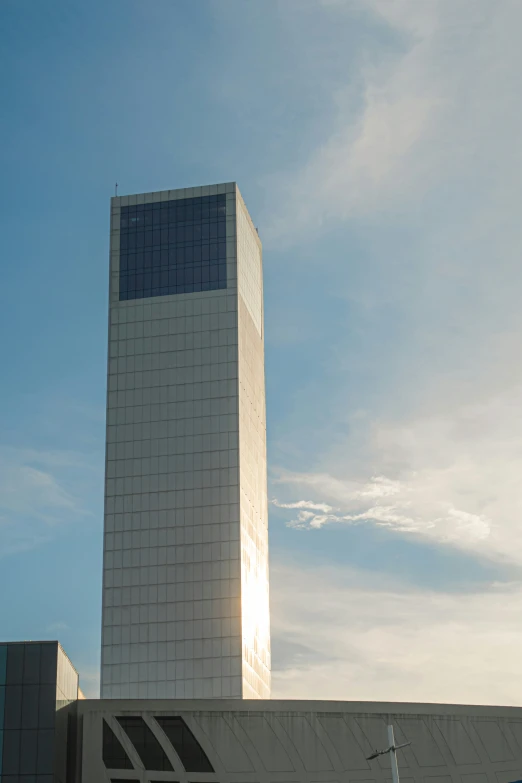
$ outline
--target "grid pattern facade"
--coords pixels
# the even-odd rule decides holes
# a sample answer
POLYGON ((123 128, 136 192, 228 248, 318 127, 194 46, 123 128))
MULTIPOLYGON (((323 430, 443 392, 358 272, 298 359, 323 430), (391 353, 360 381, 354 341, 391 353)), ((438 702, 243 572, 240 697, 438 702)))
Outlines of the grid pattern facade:
POLYGON ((64 779, 64 766, 61 762, 60 751, 55 749, 55 738, 62 739, 61 746, 65 744, 66 737, 60 733, 61 724, 57 720, 57 709, 77 699, 78 689, 78 675, 56 642, 0 644, 0 780, 4 783, 50 783, 64 779))
POLYGON ((222 289, 226 288, 226 193, 198 197, 121 206, 120 219, 119 295, 120 301, 222 289))
POLYGON ((244 694, 242 627, 242 572, 240 506, 238 312, 236 207, 238 192, 234 183, 112 199, 111 217, 111 251, 103 599, 102 651, 102 696, 112 698, 241 698, 244 694), (131 211, 146 214, 177 214, 176 201, 182 205, 180 215, 192 214, 193 242, 195 203, 217 205, 218 266, 222 239, 226 247, 226 276, 218 274, 218 287, 207 290, 191 288, 174 292, 159 288, 148 296, 130 298, 122 290, 122 222, 131 211))
POLYGON ((238 194, 237 214, 238 252, 239 418, 241 570, 242 610, 243 677, 245 698, 270 698, 270 645, 268 547, 267 472, 263 319, 262 265, 260 241, 240 194, 238 194))

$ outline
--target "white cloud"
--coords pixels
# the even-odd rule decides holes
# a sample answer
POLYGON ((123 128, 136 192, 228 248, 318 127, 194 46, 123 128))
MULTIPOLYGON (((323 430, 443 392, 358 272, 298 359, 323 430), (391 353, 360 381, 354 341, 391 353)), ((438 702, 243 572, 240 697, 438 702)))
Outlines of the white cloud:
POLYGON ((519 488, 522 471, 522 411, 520 407, 522 387, 516 386, 482 401, 457 404, 448 403, 433 413, 431 396, 424 403, 424 411, 402 419, 371 419, 357 441, 347 438, 334 450, 326 444, 321 458, 322 472, 281 472, 274 482, 285 498, 277 504, 283 508, 302 508, 294 496, 305 492, 313 497, 306 507, 311 514, 291 520, 291 526, 311 529, 330 524, 373 524, 435 543, 455 547, 488 558, 522 564, 522 495, 519 488), (379 476, 368 475, 367 470, 378 468, 379 476))
POLYGON ((277 500, 273 498, 272 503, 278 507, 288 509, 308 509, 317 510, 325 512, 332 511, 332 507, 326 504, 322 503, 318 503, 310 501, 304 500, 288 503, 282 503, 277 500))
POLYGON ((94 473, 93 467, 83 455, 74 452, 46 451, 7 447, 0 447, 0 556, 33 548, 50 539, 52 527, 88 514, 81 492, 86 475, 94 473))
MULTIPOLYGON (((346 76, 346 87, 336 92, 337 120, 326 132, 324 141, 298 169, 278 174, 270 184, 271 192, 281 191, 281 204, 272 211, 268 237, 291 241, 334 221, 387 209, 397 215, 403 207, 415 209, 419 200, 436 185, 464 175, 474 180, 478 165, 487 170, 490 188, 513 187, 520 193, 520 160, 514 158, 511 145, 522 129, 522 112, 513 97, 517 91, 517 75, 522 65, 517 33, 522 21, 522 6, 517 2, 490 3, 486 0, 441 0, 437 3, 412 0, 368 0, 358 6, 402 36, 402 45, 397 45, 394 59, 387 48, 372 48, 346 76)), ((329 12, 335 25, 335 14, 354 14, 354 23, 362 23, 352 2, 324 2, 324 13, 329 12)), ((411 220, 411 212, 402 215, 411 220)))
POLYGON ((386 581, 382 576, 332 567, 306 568, 273 563, 271 567, 272 631, 274 652, 272 697, 277 698, 308 698, 522 705, 522 683, 520 679, 522 588, 520 584, 495 586, 478 593, 447 594, 407 589, 400 584, 386 581))

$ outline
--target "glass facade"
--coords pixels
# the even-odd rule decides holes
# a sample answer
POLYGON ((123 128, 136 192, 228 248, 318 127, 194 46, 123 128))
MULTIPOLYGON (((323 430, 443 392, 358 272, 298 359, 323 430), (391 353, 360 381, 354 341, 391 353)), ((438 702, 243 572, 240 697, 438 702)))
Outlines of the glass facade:
MULTIPOLYGON (((60 693, 57 681, 60 654, 73 672, 72 667, 56 642, 38 643, 11 643, 0 646, 0 783, 51 783, 55 770, 56 711, 60 693)), ((77 676, 74 672, 76 685, 69 690, 69 700, 77 697, 77 676)))
POLYGON ((225 289, 227 285, 226 264, 226 195, 216 195, 121 207, 120 232, 119 297, 120 301, 167 295, 225 289))
POLYGON ((157 722, 164 732, 172 745, 184 766, 186 771, 200 773, 215 772, 207 756, 182 718, 178 716, 164 716, 155 718, 157 722))
POLYGON ((117 719, 131 741, 143 764, 146 770, 163 771, 172 771, 172 766, 161 746, 149 727, 141 717, 137 716, 122 716, 117 719))

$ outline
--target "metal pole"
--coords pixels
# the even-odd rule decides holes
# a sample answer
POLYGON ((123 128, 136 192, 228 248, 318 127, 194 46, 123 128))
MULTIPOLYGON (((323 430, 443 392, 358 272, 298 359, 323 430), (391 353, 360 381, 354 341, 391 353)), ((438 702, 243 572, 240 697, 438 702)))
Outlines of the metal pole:
POLYGON ((395 745, 393 725, 387 725, 388 741, 390 748, 391 771, 392 775, 392 779, 393 783, 399 783, 399 776, 397 760, 395 745))

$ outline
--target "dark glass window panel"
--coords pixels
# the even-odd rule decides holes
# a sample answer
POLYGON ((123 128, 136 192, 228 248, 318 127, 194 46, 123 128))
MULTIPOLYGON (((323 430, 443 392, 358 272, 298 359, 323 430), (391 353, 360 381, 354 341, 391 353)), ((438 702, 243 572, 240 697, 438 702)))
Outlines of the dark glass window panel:
POLYGON ((7 669, 6 684, 11 685, 21 684, 23 680, 24 650, 24 644, 13 644, 8 646, 7 663, 7 669))
POLYGON ((23 774, 25 775, 20 775, 17 779, 19 783, 41 783, 41 778, 33 774, 26 774, 28 775, 23 774))
POLYGON ((40 683, 45 684, 56 684, 57 678, 57 645, 53 643, 41 644, 40 673, 40 683))
MULTIPOLYGON (((120 299, 125 300, 176 293, 188 293, 201 290, 201 272, 196 270, 201 261, 211 260, 216 266, 219 259, 226 260, 225 213, 226 196, 216 196, 165 202, 155 205, 139 205, 128 210, 129 220, 135 216, 134 224, 140 226, 153 222, 155 230, 143 232, 135 230, 135 241, 140 250, 129 255, 123 248, 120 252, 120 299), (145 269, 162 270, 162 274, 157 278, 141 277, 145 269), (215 240, 210 248, 208 241, 202 246, 202 237, 210 238, 211 235, 215 240), (124 279, 127 271, 136 271, 136 277, 124 279), (175 270, 185 269, 183 276, 174 275, 175 270), (140 249, 147 246, 146 252, 140 249)), ((213 284, 211 288, 226 288, 226 276, 221 271, 202 276, 204 282, 213 284)), ((211 286, 205 285, 204 289, 209 291, 211 286)))
POLYGON ((20 765, 19 772, 27 774, 37 772, 37 738, 38 732, 35 730, 26 730, 21 732, 20 751, 20 765))
POLYGON ((4 724, 4 729, 19 729, 21 725, 22 691, 22 685, 7 685, 5 691, 4 724))
POLYGON ((136 240, 137 235, 135 233, 133 234, 129 234, 128 237, 128 247, 129 251, 135 251, 137 243, 136 240))
POLYGON ((3 775, 10 774, 17 774, 19 770, 20 742, 20 736, 21 732, 17 730, 18 731, 4 731, 4 735, 2 761, 2 771, 3 775))
POLYGON ((128 240, 128 234, 124 233, 120 233, 120 253, 121 251, 125 251, 127 250, 129 245, 128 240))
POLYGON ((145 227, 152 227, 153 223, 152 210, 146 210, 144 214, 144 223, 145 227))
POLYGON ((215 772, 209 760, 204 751, 182 718, 178 717, 156 717, 155 719, 163 730, 176 752, 184 766, 187 772, 215 772))
POLYGON ((36 778, 36 783, 54 783, 54 779, 53 775, 37 775, 36 778))
POLYGON ((38 725, 39 685, 24 685, 22 691, 22 700, 21 727, 24 729, 36 729, 38 725))
MULTIPOLYGON (((5 686, 0 684, 0 732, 3 728, 4 717, 5 701, 5 686)), ((1 755, 1 747, 0 749, 0 757, 1 755)), ((0 772, 1 770, 1 763, 0 765, 0 772)))
POLYGON ((172 770, 172 767, 160 744, 150 729, 141 717, 121 717, 116 718, 128 736, 139 755, 146 770, 172 770))
POLYGON ((38 683, 40 679, 40 650, 41 646, 38 644, 29 644, 25 646, 24 663, 24 673, 23 680, 24 684, 38 683))
POLYGON ((40 730, 37 732, 38 736, 37 773, 42 774, 53 774, 54 750, 54 731, 50 730, 40 730))
POLYGON ((107 769, 133 769, 133 765, 123 747, 106 721, 103 719, 103 736, 102 755, 103 761, 107 769))
POLYGON ((38 723, 38 728, 42 729, 46 728, 53 729, 55 724, 56 704, 56 686, 49 684, 39 685, 38 723))
POLYGON ((135 783, 140 779, 136 778, 114 778, 116 779, 111 779, 111 783, 135 783))
POLYGON ((7 645, 0 645, 0 685, 5 684, 6 677, 7 659, 7 645))

